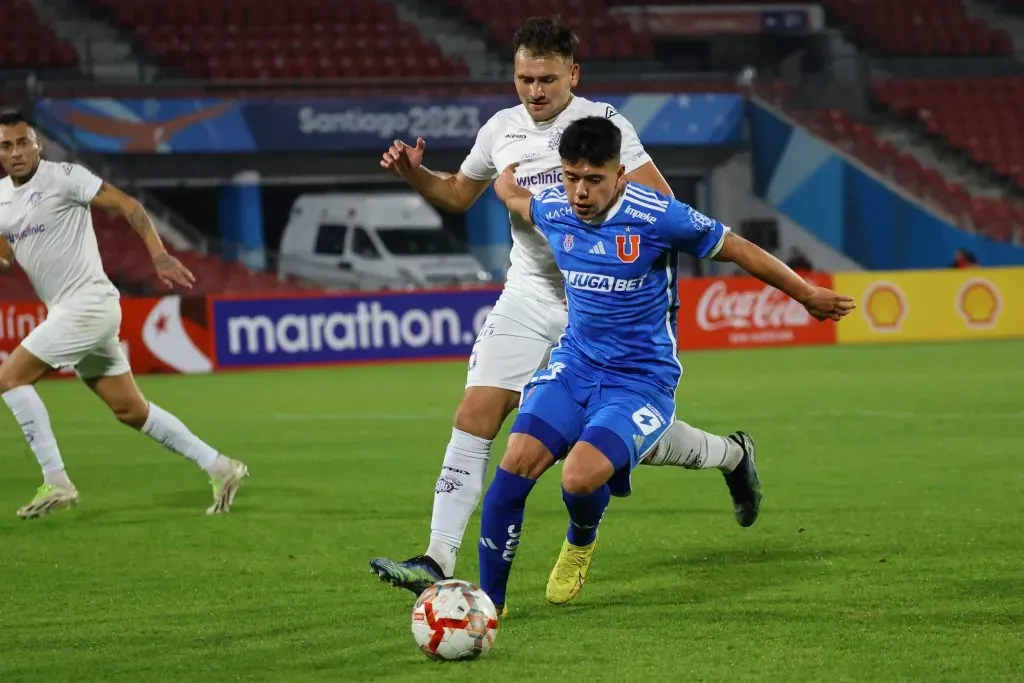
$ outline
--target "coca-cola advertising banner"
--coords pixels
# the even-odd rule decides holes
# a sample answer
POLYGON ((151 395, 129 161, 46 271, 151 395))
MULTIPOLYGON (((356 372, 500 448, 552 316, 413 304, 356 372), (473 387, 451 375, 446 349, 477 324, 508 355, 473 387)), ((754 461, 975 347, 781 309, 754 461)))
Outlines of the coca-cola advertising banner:
MULTIPOLYGON (((680 308, 678 318, 679 348, 685 350, 739 348, 774 346, 836 344, 836 324, 830 321, 820 322, 811 317, 802 306, 779 291, 752 277, 686 278, 680 281, 680 308)), ((806 279, 820 286, 832 287, 832 276, 825 274, 809 274, 806 279)))

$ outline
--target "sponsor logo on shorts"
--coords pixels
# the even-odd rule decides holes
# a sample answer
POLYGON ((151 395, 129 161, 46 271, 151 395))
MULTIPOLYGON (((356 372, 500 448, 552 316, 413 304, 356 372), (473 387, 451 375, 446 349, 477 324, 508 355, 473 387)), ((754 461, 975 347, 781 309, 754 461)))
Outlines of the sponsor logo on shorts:
POLYGON ((644 437, 648 436, 656 431, 663 426, 664 421, 659 412, 655 407, 649 404, 640 408, 633 413, 632 418, 634 422, 639 428, 644 437))

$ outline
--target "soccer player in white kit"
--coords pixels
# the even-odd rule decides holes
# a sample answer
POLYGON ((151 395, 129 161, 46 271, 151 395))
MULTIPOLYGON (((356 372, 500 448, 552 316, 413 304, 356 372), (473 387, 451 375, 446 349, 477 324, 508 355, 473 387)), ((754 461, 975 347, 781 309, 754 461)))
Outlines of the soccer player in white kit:
MULTIPOLYGON (((518 406, 521 390, 538 369, 544 367, 566 324, 563 279, 543 234, 516 215, 510 215, 512 234, 511 264, 501 296, 482 327, 471 354, 465 394, 454 416, 453 429, 436 485, 429 544, 425 553, 400 562, 381 557, 370 561, 371 571, 384 581, 420 593, 434 582, 453 575, 456 559, 469 519, 481 499, 492 443, 508 415, 518 406)), ((395 172, 431 203, 450 211, 465 212, 507 165, 518 162, 517 183, 535 193, 563 182, 558 147, 562 130, 577 119, 595 115, 610 118, 622 132, 621 158, 627 179, 671 196, 671 189, 640 142, 633 126, 609 105, 572 95, 581 70, 572 57, 575 38, 570 30, 542 17, 526 21, 515 35, 514 81, 521 105, 498 112, 483 125, 467 158, 456 174, 432 171, 422 165, 426 143, 420 138, 413 147, 395 139, 380 165, 395 172)), ((690 469, 720 469, 725 476, 738 522, 743 526, 754 524, 760 508, 761 489, 755 465, 753 441, 746 435, 716 436, 677 420, 644 464, 681 466, 690 469)), ((628 488, 612 494, 628 496, 628 488)))
POLYGON ((199 465, 210 477, 215 498, 207 514, 227 513, 242 480, 249 473, 245 464, 221 454, 192 433, 178 418, 142 397, 119 341, 120 295, 104 271, 92 222, 90 206, 121 213, 145 242, 159 277, 169 288, 175 284, 190 288, 194 279, 191 273, 167 251, 141 204, 78 164, 42 161, 40 144, 35 129, 19 113, 0 114, 0 162, 8 176, 0 180, 0 273, 10 268, 15 258, 28 275, 37 294, 48 309, 47 319, 28 334, 0 367, 0 395, 17 420, 43 472, 43 483, 32 500, 16 512, 23 519, 35 518, 78 503, 78 492, 67 473, 44 404, 33 386, 53 369, 73 366, 83 382, 110 407, 117 419, 199 465))

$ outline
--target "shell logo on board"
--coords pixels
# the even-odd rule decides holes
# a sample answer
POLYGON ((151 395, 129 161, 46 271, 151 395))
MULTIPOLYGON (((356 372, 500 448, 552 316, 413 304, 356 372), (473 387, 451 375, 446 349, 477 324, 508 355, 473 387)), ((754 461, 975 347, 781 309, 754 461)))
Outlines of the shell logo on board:
POLYGON ((959 290, 956 303, 957 311, 969 328, 982 329, 993 327, 997 321, 1002 308, 1002 300, 1000 292, 992 282, 984 278, 974 278, 964 283, 959 290))
POLYGON ((903 291, 893 283, 881 281, 871 285, 863 295, 865 317, 872 329, 878 332, 889 333, 899 331, 908 313, 907 297, 903 291))

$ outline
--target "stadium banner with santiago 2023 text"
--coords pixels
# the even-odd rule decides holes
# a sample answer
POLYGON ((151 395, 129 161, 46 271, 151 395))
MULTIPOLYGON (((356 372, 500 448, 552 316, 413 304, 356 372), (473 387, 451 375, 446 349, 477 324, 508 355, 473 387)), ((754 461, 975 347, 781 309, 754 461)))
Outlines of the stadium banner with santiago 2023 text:
MULTIPOLYGON (((678 316, 678 345, 681 350, 715 349, 805 345, 828 345, 836 343, 836 324, 830 321, 817 321, 799 304, 777 290, 750 276, 679 279, 680 308, 678 316)), ((832 287, 832 275, 814 273, 804 276, 820 286, 832 287)))
MULTIPOLYGON (((377 152, 396 138, 412 141, 422 136, 432 149, 470 149, 479 130, 493 114, 516 103, 515 98, 490 96, 454 99, 430 97, 378 98, 297 98, 257 99, 179 98, 115 99, 110 98, 42 99, 35 106, 36 117, 46 132, 69 146, 104 153, 127 154, 230 153, 317 151, 377 152)), ((666 145, 711 146, 739 144, 743 138, 744 101, 740 96, 730 93, 645 94, 596 96, 592 98, 610 105, 605 116, 622 115, 634 125, 643 144, 650 146, 666 145)))
POLYGON ((275 367, 468 358, 472 364, 471 350, 485 319, 496 302, 500 289, 485 289, 400 292, 358 292, 320 295, 249 297, 211 297, 209 301, 215 363, 218 369, 275 367))
POLYGON ((876 343, 965 340, 992 338, 1024 338, 1024 268, 971 268, 961 269, 909 271, 876 271, 834 275, 835 290, 854 296, 859 307, 837 326, 839 343, 876 343))
MULTIPOLYGON (((206 300, 202 297, 182 297, 174 295, 165 297, 133 298, 123 297, 121 301, 122 319, 120 331, 121 342, 135 374, 183 373, 188 374, 206 373, 212 371, 206 300)), ((39 301, 0 301, 0 361, 6 358, 34 328, 46 319, 47 308, 39 301)), ((65 368, 51 374, 55 377, 74 376, 73 368, 65 368)))

